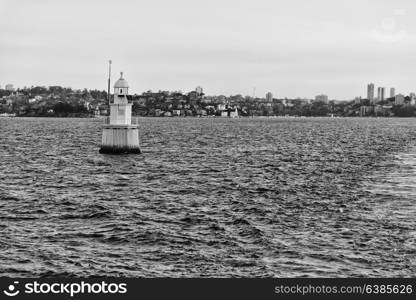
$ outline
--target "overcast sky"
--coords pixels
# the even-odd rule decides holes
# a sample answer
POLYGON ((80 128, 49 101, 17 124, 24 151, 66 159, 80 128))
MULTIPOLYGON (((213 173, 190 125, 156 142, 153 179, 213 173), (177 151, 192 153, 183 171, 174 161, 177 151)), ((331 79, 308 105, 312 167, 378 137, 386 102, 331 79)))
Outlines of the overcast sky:
POLYGON ((374 82, 376 86, 395 87, 397 92, 408 93, 416 90, 416 1, 410 0, 350 0, 346 1, 316 0, 209 0, 137 0, 133 1, 51 0, 0 0, 0 86, 11 83, 18 87, 37 85, 60 85, 75 88, 95 88, 105 90, 107 83, 107 60, 113 59, 113 83, 123 70, 134 94, 148 90, 175 90, 190 91, 200 84, 207 94, 235 94, 252 95, 254 86, 258 97, 270 91, 277 97, 312 97, 323 92, 333 99, 348 99, 358 96, 365 96, 367 83, 374 82))

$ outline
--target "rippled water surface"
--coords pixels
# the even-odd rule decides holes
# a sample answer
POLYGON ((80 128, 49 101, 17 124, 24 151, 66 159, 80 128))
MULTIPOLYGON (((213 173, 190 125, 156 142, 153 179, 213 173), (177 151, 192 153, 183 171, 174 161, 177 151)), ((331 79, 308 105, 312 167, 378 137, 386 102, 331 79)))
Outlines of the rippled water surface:
POLYGON ((223 277, 298 276, 414 276, 416 270, 416 119, 330 119, 323 118, 277 119, 242 119, 142 118, 140 133, 143 155, 110 156, 98 154, 102 122, 97 119, 0 118, 0 276, 148 276, 194 277, 207 276, 223 277))

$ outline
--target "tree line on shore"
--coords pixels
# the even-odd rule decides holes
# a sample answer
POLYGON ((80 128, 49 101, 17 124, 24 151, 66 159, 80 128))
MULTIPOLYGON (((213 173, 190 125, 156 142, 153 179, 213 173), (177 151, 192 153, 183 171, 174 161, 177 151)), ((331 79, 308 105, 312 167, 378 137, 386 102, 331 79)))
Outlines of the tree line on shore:
MULTIPOLYGON (((188 93, 160 91, 156 92, 148 91, 141 94, 130 95, 129 99, 133 104, 133 114, 140 116, 218 116, 224 111, 237 110, 240 116, 327 116, 331 115, 338 116, 359 116, 361 106, 371 106, 365 98, 359 104, 355 101, 330 102, 313 101, 302 99, 274 99, 269 102, 265 99, 239 95, 227 96, 206 96, 202 93, 198 94, 194 90, 188 93)), ((10 113, 19 116, 85 117, 99 115, 107 115, 108 107, 107 92, 98 90, 76 90, 59 86, 41 87, 37 86, 9 91, 0 89, 0 113, 10 113)), ((411 117, 416 115, 416 107, 409 105, 394 105, 390 99, 379 105, 380 109, 370 111, 369 116, 388 116, 411 117)))

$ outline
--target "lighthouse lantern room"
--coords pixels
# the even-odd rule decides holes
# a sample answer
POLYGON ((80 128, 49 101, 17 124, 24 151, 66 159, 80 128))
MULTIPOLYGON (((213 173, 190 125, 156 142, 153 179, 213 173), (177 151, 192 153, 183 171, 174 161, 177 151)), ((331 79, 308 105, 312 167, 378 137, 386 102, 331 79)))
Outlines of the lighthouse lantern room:
POLYGON ((114 98, 113 102, 109 104, 110 108, 110 115, 106 123, 103 128, 101 148, 100 149, 100 153, 114 154, 129 153, 140 153, 139 140, 139 132, 137 124, 132 124, 131 116, 132 114, 132 103, 129 103, 128 98, 128 92, 129 86, 127 81, 123 77, 122 71, 121 74, 120 79, 117 80, 114 86, 114 98))

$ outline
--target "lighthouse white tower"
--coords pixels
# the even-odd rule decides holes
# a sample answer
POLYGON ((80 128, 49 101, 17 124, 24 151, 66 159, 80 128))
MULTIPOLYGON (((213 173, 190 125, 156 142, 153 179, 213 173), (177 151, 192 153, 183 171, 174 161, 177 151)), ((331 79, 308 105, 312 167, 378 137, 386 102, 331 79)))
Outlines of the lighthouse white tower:
POLYGON ((123 72, 121 72, 120 80, 119 78, 114 86, 114 99, 113 103, 110 103, 110 116, 103 129, 102 140, 100 151, 100 153, 116 154, 127 153, 140 153, 139 140, 139 132, 137 124, 133 125, 131 121, 132 109, 132 103, 129 103, 127 96, 128 96, 128 90, 129 86, 127 81, 123 77, 123 72))

